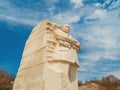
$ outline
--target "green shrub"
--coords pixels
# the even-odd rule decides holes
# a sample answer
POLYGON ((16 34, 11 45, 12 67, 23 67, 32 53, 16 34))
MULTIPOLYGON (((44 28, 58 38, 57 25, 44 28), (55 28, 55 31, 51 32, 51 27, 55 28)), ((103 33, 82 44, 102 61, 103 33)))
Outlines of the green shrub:
POLYGON ((0 90, 9 90, 9 88, 0 88, 0 90))

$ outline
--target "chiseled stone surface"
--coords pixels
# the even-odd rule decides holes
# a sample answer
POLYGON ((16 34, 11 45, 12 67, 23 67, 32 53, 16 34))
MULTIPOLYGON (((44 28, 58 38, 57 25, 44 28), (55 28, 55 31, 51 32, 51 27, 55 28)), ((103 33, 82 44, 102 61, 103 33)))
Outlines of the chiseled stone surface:
POLYGON ((77 69, 79 66, 77 51, 78 53, 80 49, 80 45, 78 41, 72 37, 69 33, 70 27, 67 25, 59 25, 54 23, 47 20, 45 20, 39 24, 34 28, 29 37, 26 43, 23 54, 21 62, 14 85, 13 90, 78 90, 78 83, 77 85, 78 80, 77 73, 77 69))

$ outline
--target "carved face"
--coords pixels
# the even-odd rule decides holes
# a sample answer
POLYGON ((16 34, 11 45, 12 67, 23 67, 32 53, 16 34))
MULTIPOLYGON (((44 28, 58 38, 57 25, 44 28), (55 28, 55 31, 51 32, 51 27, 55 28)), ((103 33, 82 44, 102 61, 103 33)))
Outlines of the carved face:
POLYGON ((69 25, 65 25, 62 27, 62 31, 66 33, 69 33, 70 29, 70 26, 69 25))

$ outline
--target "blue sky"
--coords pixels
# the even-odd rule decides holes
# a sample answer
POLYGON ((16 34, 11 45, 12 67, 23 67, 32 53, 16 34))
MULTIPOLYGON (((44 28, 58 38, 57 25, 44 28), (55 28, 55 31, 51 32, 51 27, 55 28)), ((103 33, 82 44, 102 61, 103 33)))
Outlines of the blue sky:
POLYGON ((25 43, 33 27, 34 27, 44 19, 48 19, 54 22, 61 24, 69 24, 71 27, 71 33, 76 39, 80 41, 81 45, 81 52, 79 52, 79 61, 81 66, 78 70, 79 76, 79 80, 88 80, 96 78, 99 79, 104 76, 106 76, 110 74, 114 75, 120 79, 120 0, 0 0, 0 68, 6 70, 14 75, 16 75, 20 62, 25 43))

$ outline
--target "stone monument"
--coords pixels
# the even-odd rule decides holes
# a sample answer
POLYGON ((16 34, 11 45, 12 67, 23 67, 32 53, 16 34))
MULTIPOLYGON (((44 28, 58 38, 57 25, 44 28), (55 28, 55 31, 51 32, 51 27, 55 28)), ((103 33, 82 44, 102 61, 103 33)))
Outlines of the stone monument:
POLYGON ((78 53, 80 49, 80 45, 78 41, 72 37, 69 33, 70 28, 69 25, 62 25, 56 24, 47 20, 45 20, 42 22, 34 28, 29 37, 26 43, 23 54, 20 66, 18 71, 17 76, 15 80, 13 90, 78 90, 78 85, 77 68, 79 67, 77 51, 78 53))

